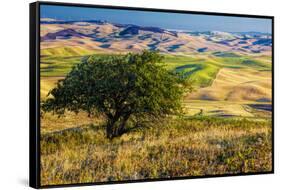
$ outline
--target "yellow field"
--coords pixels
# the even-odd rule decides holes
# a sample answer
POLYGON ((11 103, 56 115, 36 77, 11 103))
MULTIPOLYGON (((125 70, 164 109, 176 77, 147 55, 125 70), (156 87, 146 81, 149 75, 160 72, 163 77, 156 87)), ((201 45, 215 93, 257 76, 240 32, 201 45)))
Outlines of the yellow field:
POLYGON ((232 101, 239 101, 237 102, 246 101, 255 101, 258 99, 269 102, 271 102, 272 97, 271 96, 271 90, 272 86, 271 81, 272 76, 271 75, 271 71, 258 71, 251 69, 242 68, 244 69, 221 68, 211 86, 205 88, 201 88, 194 92, 189 95, 186 99, 193 100, 201 100, 232 101))

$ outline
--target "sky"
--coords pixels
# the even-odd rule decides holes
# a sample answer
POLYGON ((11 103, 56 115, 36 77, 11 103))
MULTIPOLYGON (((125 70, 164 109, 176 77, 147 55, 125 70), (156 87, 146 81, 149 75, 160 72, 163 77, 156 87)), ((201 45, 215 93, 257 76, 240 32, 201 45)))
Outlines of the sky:
POLYGON ((128 24, 133 24, 143 26, 153 26, 168 29, 199 31, 214 31, 237 32, 260 32, 271 33, 271 19, 257 18, 251 18, 227 16, 202 15, 194 14, 170 13, 143 11, 122 10, 98 8, 82 7, 47 5, 41 5, 40 11, 41 15, 41 18, 51 18, 59 20, 71 21, 88 20, 101 20, 113 23, 128 24))

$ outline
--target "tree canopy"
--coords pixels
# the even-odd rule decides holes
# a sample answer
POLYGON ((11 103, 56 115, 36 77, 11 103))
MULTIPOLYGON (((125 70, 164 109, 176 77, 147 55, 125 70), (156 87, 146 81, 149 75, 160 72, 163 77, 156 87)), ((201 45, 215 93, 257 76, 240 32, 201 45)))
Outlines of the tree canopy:
POLYGON ((103 115, 107 118, 106 131, 107 137, 111 139, 121 135, 126 132, 126 123, 132 117, 142 117, 151 116, 157 118, 162 117, 168 114, 173 114, 178 113, 181 109, 181 102, 182 96, 186 89, 189 89, 188 84, 185 79, 177 73, 166 70, 160 63, 164 57, 157 52, 144 51, 141 53, 129 53, 125 55, 92 55, 74 67, 63 80, 58 81, 56 87, 49 92, 49 96, 42 104, 42 110, 46 112, 51 111, 62 116, 66 111, 71 111, 77 113, 80 111, 86 111, 90 115, 98 113, 103 115))

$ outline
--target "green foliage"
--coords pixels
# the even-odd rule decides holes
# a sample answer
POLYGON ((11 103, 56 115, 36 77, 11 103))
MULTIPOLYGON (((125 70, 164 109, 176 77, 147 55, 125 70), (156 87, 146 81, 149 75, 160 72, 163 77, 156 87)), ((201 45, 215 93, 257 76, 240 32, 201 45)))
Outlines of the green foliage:
POLYGON ((134 54, 130 53, 122 56, 107 55, 99 56, 90 56, 81 63, 77 64, 64 79, 59 81, 56 87, 49 92, 50 97, 42 104, 43 111, 51 111, 62 116, 66 110, 77 113, 80 111, 86 111, 90 116, 96 113, 103 114, 107 119, 107 125, 106 127, 107 137, 111 139, 126 132, 126 123, 131 118, 136 118, 151 117, 155 118, 162 117, 168 114, 173 114, 178 113, 181 109, 181 98, 184 92, 191 89, 185 79, 177 73, 166 70, 164 67, 156 63, 161 62, 163 58, 159 53, 155 52, 144 51, 139 54, 134 54))

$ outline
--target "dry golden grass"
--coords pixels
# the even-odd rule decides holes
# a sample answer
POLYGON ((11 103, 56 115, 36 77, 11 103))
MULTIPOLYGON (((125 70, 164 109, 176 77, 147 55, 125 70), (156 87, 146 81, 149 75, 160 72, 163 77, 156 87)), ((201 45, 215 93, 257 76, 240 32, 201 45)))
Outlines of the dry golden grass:
POLYGON ((79 127, 81 128, 86 127, 92 124, 96 124, 95 125, 99 124, 104 123, 104 119, 101 117, 88 117, 88 114, 84 112, 81 112, 77 114, 70 112, 66 112, 65 115, 59 118, 57 115, 53 115, 52 113, 44 113, 42 118, 41 116, 41 134, 42 134, 59 131, 71 128, 75 128, 79 127))
POLYGON ((258 121, 226 119, 204 118, 175 119, 170 118, 158 124, 155 124, 143 130, 134 131, 124 135, 111 141, 105 138, 104 130, 101 125, 92 125, 82 128, 76 128, 57 132, 42 134, 41 139, 41 185, 48 185, 109 181, 161 178, 167 178, 179 176, 195 176, 225 174, 245 173, 252 172, 266 172, 272 170, 271 149, 271 121, 258 121))

